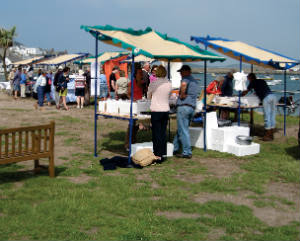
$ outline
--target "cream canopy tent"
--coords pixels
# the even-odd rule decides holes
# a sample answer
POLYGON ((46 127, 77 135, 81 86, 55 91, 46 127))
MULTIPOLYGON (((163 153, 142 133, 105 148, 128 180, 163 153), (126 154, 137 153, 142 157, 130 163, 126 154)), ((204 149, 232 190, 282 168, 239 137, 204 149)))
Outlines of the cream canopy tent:
POLYGON ((187 62, 208 60, 212 62, 217 61, 224 61, 225 58, 199 48, 198 46, 194 46, 174 38, 172 38, 153 30, 149 27, 144 30, 122 29, 107 25, 105 26, 80 26, 84 30, 91 33, 95 38, 98 33, 98 39, 106 43, 119 47, 133 51, 135 56, 140 54, 157 60, 177 62, 187 62))
POLYGON ((23 65, 27 65, 32 64, 43 59, 45 57, 43 56, 40 56, 32 58, 19 61, 13 63, 10 65, 16 66, 23 65))
POLYGON ((250 45, 246 43, 240 41, 236 41, 223 38, 217 38, 206 36, 208 37, 199 37, 191 36, 191 40, 194 40, 195 42, 204 44, 204 45, 213 49, 227 56, 237 60, 251 64, 256 65, 267 68, 280 69, 288 69, 293 67, 299 64, 299 60, 294 59, 266 49, 259 47, 250 45))
MULTIPOLYGON (((134 72, 134 65, 135 57, 141 54, 152 59, 169 62, 182 62, 205 61, 205 72, 206 74, 206 61, 214 62, 217 61, 223 61, 226 59, 217 55, 193 45, 183 42, 175 38, 172 38, 153 30, 149 27, 144 30, 123 29, 107 25, 105 26, 86 26, 82 25, 81 28, 93 35, 96 39, 96 52, 95 56, 97 56, 98 48, 98 40, 114 46, 123 48, 132 51, 132 63, 131 80, 133 80, 134 72)), ((133 90, 131 93, 131 107, 129 123, 130 123, 129 140, 129 148, 128 163, 130 164, 132 128, 133 124, 132 110, 133 90)), ((94 136, 95 140, 94 145, 94 155, 97 156, 97 98, 95 104, 95 131, 94 136)), ((205 127, 204 130, 204 148, 206 151, 206 142, 205 127)), ((205 124, 206 113, 204 110, 204 126, 205 124)), ((131 81, 131 88, 133 89, 133 81, 131 81)), ((206 84, 206 75, 205 75, 204 81, 206 84)), ((206 100, 206 94, 205 96, 205 102, 206 100)))
POLYGON ((78 54, 66 54, 62 55, 49 59, 47 59, 38 63, 40 65, 55 65, 66 64, 68 62, 74 61, 74 60, 86 57, 89 54, 85 53, 80 53, 78 54))
MULTIPOLYGON (((98 55, 98 62, 103 63, 112 59, 114 59, 125 55, 129 55, 131 53, 127 52, 113 51, 115 52, 104 52, 98 55)), ((94 57, 90 57, 83 59, 79 61, 75 61, 74 63, 79 64, 89 64, 94 63, 96 58, 94 57)))
MULTIPOLYGON (((141 54, 137 56, 136 55, 134 61, 137 62, 147 62, 151 63, 156 60, 152 58, 150 58, 141 54)), ((133 61, 130 59, 132 58, 122 61, 124 62, 129 62, 133 61)))

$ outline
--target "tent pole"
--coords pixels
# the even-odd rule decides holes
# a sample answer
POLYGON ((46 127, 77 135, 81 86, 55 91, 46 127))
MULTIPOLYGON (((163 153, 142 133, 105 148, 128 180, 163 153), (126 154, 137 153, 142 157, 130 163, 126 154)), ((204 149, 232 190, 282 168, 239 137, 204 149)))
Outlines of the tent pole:
POLYGON ((97 118, 98 120, 97 111, 97 83, 98 75, 97 77, 98 67, 98 38, 99 34, 97 31, 95 39, 96 40, 95 47, 95 57, 96 55, 95 62, 95 90, 94 105, 95 109, 94 107, 94 156, 97 157, 97 118))
POLYGON ((286 101, 287 103, 286 90, 286 68, 284 71, 284 136, 286 136, 286 103, 287 105, 286 101))
POLYGON ((206 140, 206 112, 207 108, 206 104, 207 104, 206 94, 207 78, 207 62, 208 61, 204 60, 204 117, 203 124, 204 138, 203 142, 204 146, 204 150, 205 152, 207 151, 206 140))
POLYGON ((171 78, 170 73, 170 60, 168 58, 168 64, 167 68, 168 72, 168 78, 170 81, 170 76, 171 78))
MULTIPOLYGON (((170 116, 168 119, 168 140, 170 143, 171 139, 171 135, 170 124, 171 126, 170 120, 170 116)), ((170 82, 171 83, 172 83, 170 77, 171 77, 170 72, 170 59, 168 59, 168 67, 167 65, 168 71, 168 79, 170 82)))
MULTIPOLYGON (((240 116, 241 108, 240 110, 241 100, 241 91, 239 91, 238 94, 238 126, 240 126, 240 116)), ((242 72, 242 55, 240 55, 240 72, 242 72)))
POLYGON ((128 166, 132 165, 131 164, 131 157, 132 139, 133 121, 132 116, 132 107, 133 101, 134 83, 134 72, 135 68, 134 63, 134 54, 132 50, 132 58, 131 75, 131 97, 130 112, 129 129, 129 145, 128 162, 128 166))

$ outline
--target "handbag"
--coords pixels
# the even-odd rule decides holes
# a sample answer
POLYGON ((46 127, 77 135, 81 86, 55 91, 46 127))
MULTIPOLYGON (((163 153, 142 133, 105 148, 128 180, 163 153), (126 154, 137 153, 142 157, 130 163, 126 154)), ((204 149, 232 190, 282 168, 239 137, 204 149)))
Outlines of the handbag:
POLYGON ((156 156, 155 156, 150 148, 144 148, 142 149, 137 151, 132 157, 132 159, 134 163, 143 167, 150 165, 153 161, 157 160, 156 156))

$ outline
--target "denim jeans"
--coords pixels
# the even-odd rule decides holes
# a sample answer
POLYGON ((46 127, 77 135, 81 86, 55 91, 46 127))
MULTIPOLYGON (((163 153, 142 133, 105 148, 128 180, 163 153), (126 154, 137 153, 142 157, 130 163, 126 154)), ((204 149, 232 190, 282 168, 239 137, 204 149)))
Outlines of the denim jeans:
POLYGON ((275 95, 273 94, 268 94, 263 100, 264 121, 265 129, 270 129, 275 128, 276 124, 276 106, 277 100, 275 95))
POLYGON ((59 107, 60 102, 59 104, 60 99, 59 92, 59 91, 54 90, 54 94, 56 106, 59 107))
POLYGON ((45 86, 38 86, 37 90, 38 98, 38 103, 40 107, 42 107, 44 102, 44 98, 45 92, 44 94, 45 86))
POLYGON ((45 92, 45 97, 46 95, 47 102, 51 102, 51 99, 50 92, 45 92))
POLYGON ((177 109, 177 132, 175 137, 173 141, 174 147, 174 152, 178 152, 180 148, 180 144, 182 147, 182 154, 185 155, 190 155, 192 154, 190 138, 189 131, 189 126, 194 114, 194 110, 192 107, 188 106, 178 106, 177 109))
POLYGON ((111 99, 115 99, 115 92, 110 91, 112 92, 110 92, 110 97, 111 99))
POLYGON ((24 98, 25 96, 26 98, 25 92, 26 88, 25 84, 20 84, 20 87, 21 91, 20 96, 24 98))

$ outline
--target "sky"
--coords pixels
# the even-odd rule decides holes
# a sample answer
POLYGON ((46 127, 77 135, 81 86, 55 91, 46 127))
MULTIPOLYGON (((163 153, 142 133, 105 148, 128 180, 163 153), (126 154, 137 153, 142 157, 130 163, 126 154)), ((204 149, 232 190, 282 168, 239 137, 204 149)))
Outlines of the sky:
MULTIPOLYGON (((16 25, 17 31, 16 40, 29 47, 38 47, 59 50, 66 50, 70 53, 87 52, 94 54, 95 50, 95 41, 90 34, 80 29, 80 25, 110 25, 123 28, 144 29, 149 26, 153 29, 197 46, 196 42, 190 42, 190 36, 211 36, 243 41, 247 43, 265 48, 293 58, 300 59, 300 0, 153 0, 149 1, 139 0, 18 0, 1 0, 0 27, 9 28, 16 25)), ((122 50, 100 42, 98 52, 117 50, 122 50)), ((232 60, 225 60, 225 64, 237 63, 232 60)), ((198 45, 203 48, 202 44, 198 45)))

